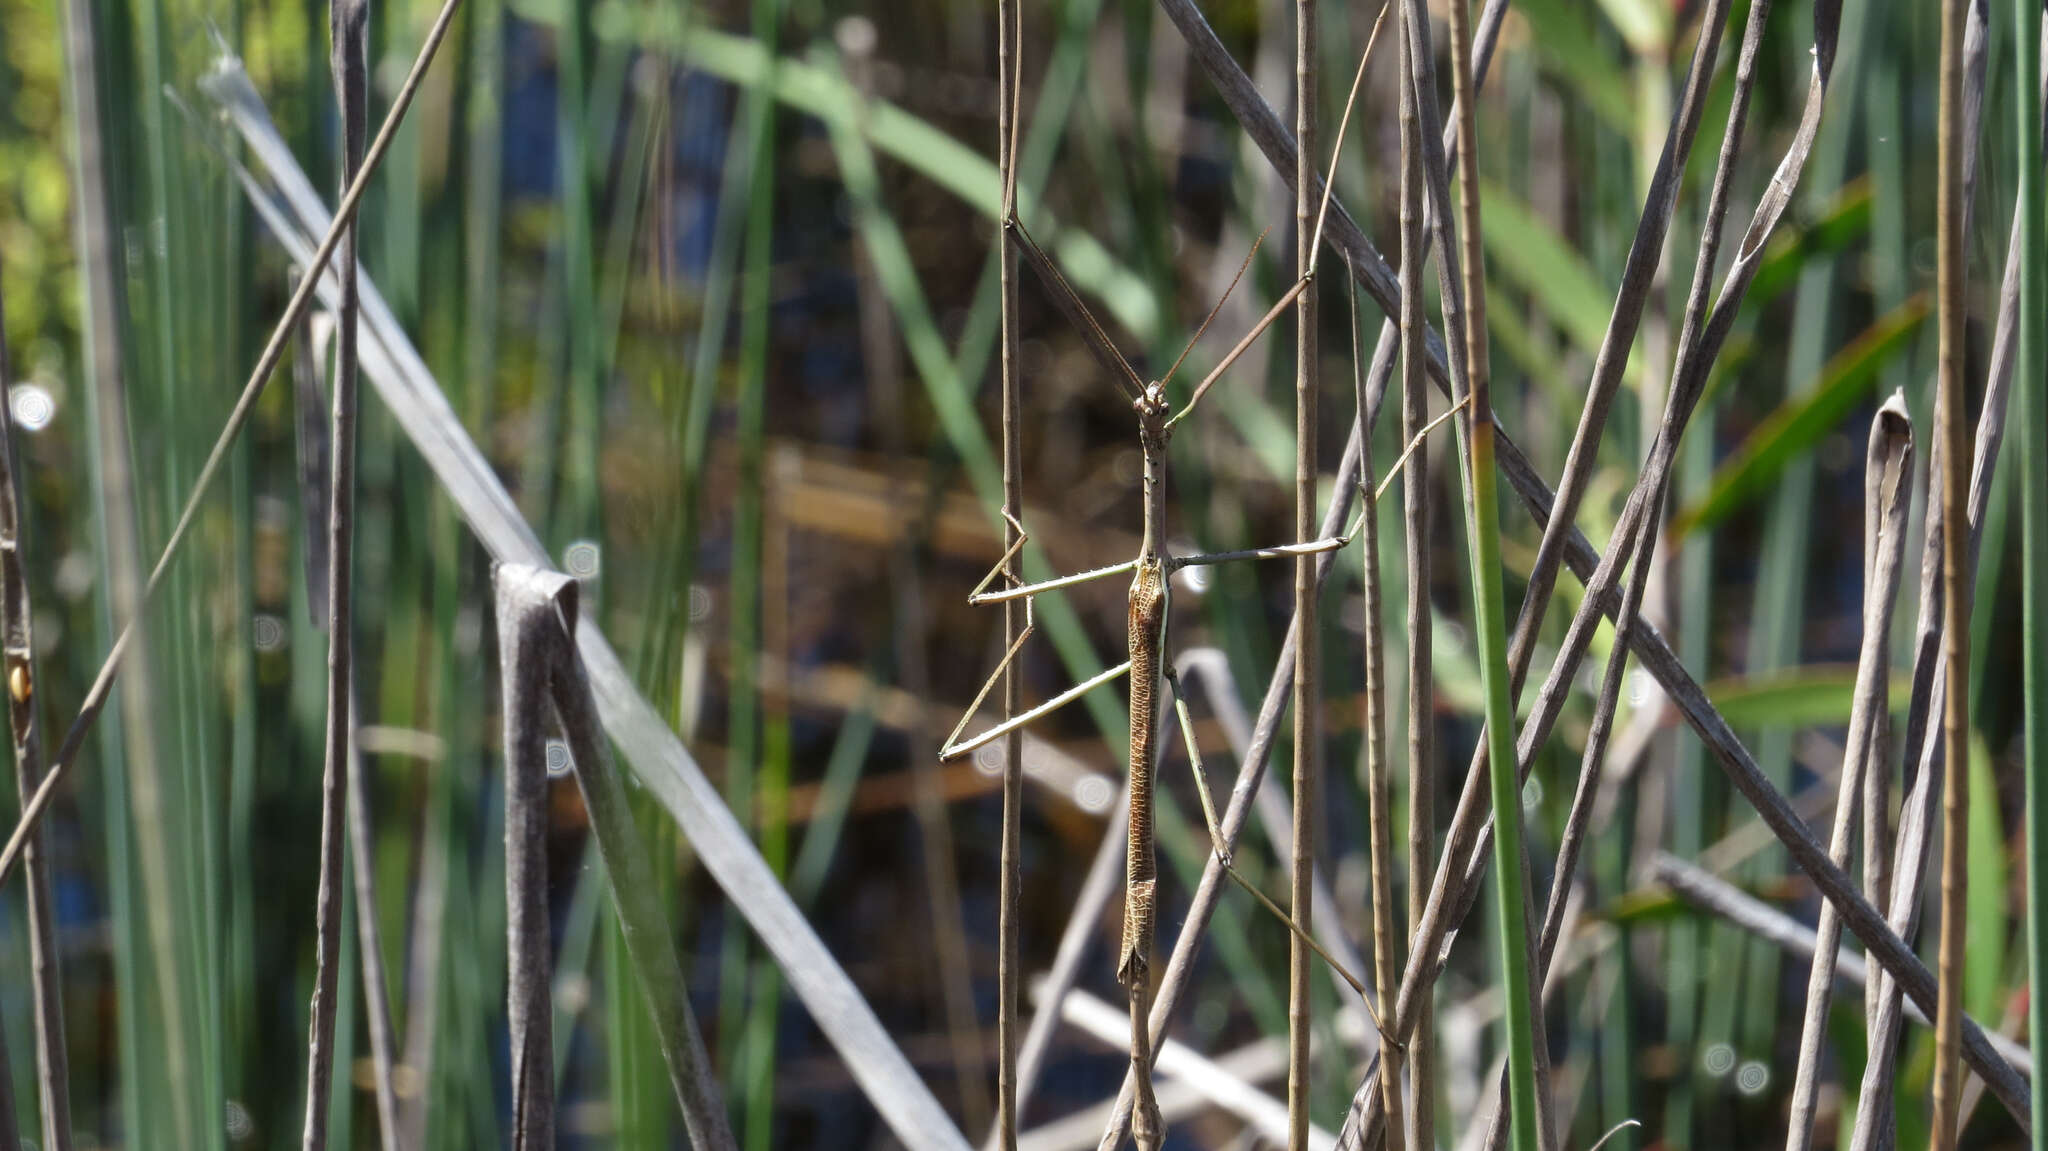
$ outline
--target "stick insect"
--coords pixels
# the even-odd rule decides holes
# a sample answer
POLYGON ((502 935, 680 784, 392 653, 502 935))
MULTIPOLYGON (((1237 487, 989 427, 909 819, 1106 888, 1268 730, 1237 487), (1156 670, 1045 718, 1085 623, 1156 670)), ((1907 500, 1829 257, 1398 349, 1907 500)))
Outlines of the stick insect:
MULTIPOLYGON (((1129 993, 1132 1072, 1138 1088, 1131 1129, 1139 1148, 1152 1151, 1163 1141, 1163 1127, 1152 1088, 1149 1015, 1156 884, 1152 790, 1159 741, 1159 680, 1169 685, 1215 853, 1226 871, 1299 936, 1356 990, 1369 1013, 1378 1018, 1363 983, 1326 953, 1289 916, 1236 871, 1218 821, 1183 692, 1166 654, 1170 613, 1170 578, 1178 569, 1244 560, 1295 557, 1342 549, 1352 542, 1377 499, 1367 478, 1360 479, 1367 497, 1359 518, 1341 535, 1265 548, 1180 556, 1170 555, 1165 542, 1166 449, 1174 428, 1191 414, 1211 388, 1308 287, 1314 272, 1302 275, 1194 388, 1185 404, 1175 411, 1167 390, 1179 368, 1214 319, 1257 253, 1257 241, 1234 279, 1164 377, 1146 384, 1011 209, 1003 220, 1054 301, 1132 402, 1143 460, 1142 534, 1138 556, 1122 563, 1036 583, 989 590, 1030 538, 1023 524, 1004 512, 1017 538, 969 595, 969 604, 984 605, 1024 599, 1027 621, 942 748, 941 759, 955 759, 1041 718, 1121 676, 1129 675, 1129 820, 1125 920, 1116 974, 1129 993), (1032 633, 1031 604, 1036 595, 1127 573, 1133 573, 1128 596, 1128 658, 1030 710, 968 739, 961 735, 1032 633)), ((1310 249, 1312 269, 1329 206, 1330 186, 1353 105, 1385 13, 1384 6, 1363 54, 1342 117, 1310 249)), ((1447 412, 1417 435, 1388 474, 1390 480, 1431 430, 1453 413, 1447 412)))

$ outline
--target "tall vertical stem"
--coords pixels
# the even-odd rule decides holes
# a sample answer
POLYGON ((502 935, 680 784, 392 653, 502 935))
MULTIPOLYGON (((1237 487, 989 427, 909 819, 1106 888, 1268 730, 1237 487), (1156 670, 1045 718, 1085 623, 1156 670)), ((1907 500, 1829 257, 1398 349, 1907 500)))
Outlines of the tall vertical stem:
MULTIPOLYGON (((352 650, 351 584, 357 392, 357 226, 352 220, 335 256, 341 291, 336 372, 334 376, 330 438, 333 452, 328 517, 328 672, 319 881, 316 912, 316 983, 312 1001, 303 1146, 306 1151, 322 1151, 327 1143, 327 1118, 333 1069, 341 940, 342 897, 341 886, 351 716, 352 650)), ((333 0, 331 7, 331 64, 342 123, 342 193, 346 191, 363 162, 367 119, 367 0, 333 0)))
MULTIPOLYGON (((2018 369, 2021 421, 2019 441, 2023 535, 2023 736, 2027 797, 2029 971, 2031 988, 2048 988, 2048 916, 2042 902, 2048 883, 2048 851, 2038 850, 2048 836, 2048 244, 2044 244, 2048 199, 2042 184, 2043 159, 2039 91, 2042 10, 2038 0, 2015 0, 2016 104, 2019 156, 2019 240, 2018 369)), ((2048 1028, 2048 994, 2029 997, 2029 1028, 2036 1065, 2041 1067, 2048 1028)), ((2031 1082, 2034 1115, 2048 1114, 2048 1076, 2036 1074, 2031 1082)), ((2033 1145, 2037 1151, 2048 1149, 2048 1127, 2037 1122, 2033 1145)))
MULTIPOLYGON (((1319 809, 1317 755, 1319 748, 1319 656, 1315 557, 1304 555, 1295 559, 1294 608, 1298 633, 1293 684, 1294 804, 1290 912, 1303 934, 1311 931, 1315 822, 1319 809)), ((1296 212, 1297 272, 1304 277, 1313 276, 1313 230, 1318 201, 1317 150, 1314 131, 1317 102, 1317 33, 1314 0, 1296 0, 1296 212)), ((1316 525, 1317 429, 1316 285, 1311 278, 1296 303, 1296 396, 1297 414, 1295 539, 1313 539, 1316 525)), ((1307 1151, 1309 1134, 1311 980, 1313 957, 1301 933, 1290 936, 1288 1118, 1290 1151, 1307 1151)))
MULTIPOLYGON (((1002 187, 1002 208, 997 230, 999 273, 1001 427, 1006 549, 1014 546, 1023 511, 1018 386, 1016 378, 1018 307, 1014 221, 1016 123, 1021 81, 1021 0, 998 0, 998 169, 1002 187)), ((1003 743, 998 980, 998 1151, 1015 1151, 1018 1125, 1019 897, 1021 882, 1021 782, 1022 730, 1007 735, 1003 743)), ((1015 645, 1025 623, 1025 606, 1013 600, 1004 604, 1005 651, 1015 645)), ((1014 667, 1005 669, 1002 696, 1003 718, 1009 720, 1021 703, 1021 680, 1014 667)), ((1021 582, 1021 567, 1014 557, 1006 565, 1005 576, 1013 586, 1021 582)))
POLYGON ((1947 662, 1942 736, 1946 760, 1943 800, 1942 896, 1938 959, 1938 993, 1931 1149, 1945 1151, 1955 1146, 1961 1083, 1960 1030, 1967 897, 1968 717, 1968 624, 1972 591, 1967 556, 1968 529, 1965 508, 1969 451, 1965 436, 1965 305, 1963 251, 1963 48, 1966 0, 1944 0, 1941 44, 1938 161, 1937 245, 1939 366, 1936 412, 1938 465, 1942 470, 1944 641, 1947 662))
POLYGON ((1506 1021, 1512 1146, 1519 1151, 1531 1151, 1538 1146, 1534 1031, 1526 913, 1525 872, 1512 693, 1506 650, 1508 630, 1501 573, 1493 411, 1488 364, 1476 125, 1476 99, 1471 68, 1469 0, 1450 0, 1451 47, 1459 162, 1458 235, 1465 311, 1464 332, 1469 401, 1468 489, 1472 499, 1471 548, 1476 629, 1481 658, 1492 804, 1495 816, 1494 863, 1506 1021))
MULTIPOLYGON (((1436 856, 1434 776, 1432 770, 1434 719, 1431 594, 1430 503, 1426 443, 1403 474, 1408 625, 1407 728, 1409 813, 1408 872, 1409 937, 1419 932, 1428 902, 1431 875, 1436 856)), ((1421 434, 1427 418, 1423 260, 1425 253, 1421 127, 1413 82, 1416 71, 1410 58, 1417 40, 1404 30, 1400 38, 1400 286, 1401 410, 1404 443, 1421 434)), ((1433 992, 1425 991, 1416 1006, 1408 1051, 1412 1094, 1413 1146, 1425 1150, 1434 1148, 1434 1031, 1433 992)), ((1402 5, 1401 20, 1411 19, 1410 7, 1402 5)), ((1382 1010, 1391 1010, 1392 1000, 1382 1000, 1382 1010)))

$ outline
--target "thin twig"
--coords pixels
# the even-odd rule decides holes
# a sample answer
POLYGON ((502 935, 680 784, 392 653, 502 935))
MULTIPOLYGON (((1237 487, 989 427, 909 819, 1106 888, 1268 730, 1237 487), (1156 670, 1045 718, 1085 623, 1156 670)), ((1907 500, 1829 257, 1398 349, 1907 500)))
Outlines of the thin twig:
MULTIPOLYGON (((1014 544, 1022 538, 1017 524, 1023 515, 1019 385, 1016 375, 1019 320, 1014 232, 1008 224, 1014 219, 1022 52, 1021 0, 998 0, 998 170, 1003 186, 1002 212, 998 225, 1002 458, 1006 544, 1014 544)), ((1004 740, 999 893, 997 1151, 1015 1151, 1023 1095, 1016 1025, 1019 1012, 1022 764, 1022 730, 1004 740)), ((1012 647, 1028 627, 1029 605, 1006 604, 1003 630, 1012 647)), ((1021 675, 1007 669, 1003 683, 1003 719, 1010 720, 1021 706, 1021 675)), ((1013 557, 1004 571, 1011 586, 1021 583, 1021 569, 1013 557)))
MULTIPOLYGON (((352 565, 354 528, 358 360, 357 225, 351 221, 337 253, 341 296, 330 435, 333 456, 327 519, 328 547, 328 668, 318 888, 316 896, 315 986, 312 998, 303 1142, 304 1151, 325 1151, 333 1067, 341 940, 341 891, 352 721, 352 565)), ((342 124, 341 182, 344 193, 362 165, 367 115, 367 52, 368 0, 330 0, 331 68, 342 124)), ((550 1124, 546 1141, 532 1146, 549 1146, 553 1138, 550 1124)), ((544 886, 540 922, 546 922, 544 886)))
MULTIPOLYGON (((1890 622, 1897 593, 1911 487, 1912 428, 1902 394, 1894 393, 1872 421, 1866 465, 1866 581, 1863 638, 1829 851, 1835 863, 1846 868, 1865 774, 1878 771, 1882 727, 1888 710, 1890 622)), ((1812 1146, 1812 1128, 1825 1026, 1841 932, 1840 915, 1831 905, 1823 905, 1817 930, 1817 953, 1811 968, 1788 1127, 1786 1151, 1805 1151, 1812 1146)))

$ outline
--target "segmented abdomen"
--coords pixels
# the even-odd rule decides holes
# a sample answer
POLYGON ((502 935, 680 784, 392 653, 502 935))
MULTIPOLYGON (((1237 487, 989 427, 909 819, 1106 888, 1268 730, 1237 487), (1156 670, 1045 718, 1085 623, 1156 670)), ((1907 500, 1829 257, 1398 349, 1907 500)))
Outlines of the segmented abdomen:
POLYGON ((1167 598, 1163 568, 1157 561, 1140 566, 1129 595, 1129 653, 1130 773, 1126 916, 1119 976, 1126 984, 1146 976, 1152 949, 1156 866, 1154 857, 1151 793, 1158 714, 1157 682, 1160 670, 1161 629, 1167 598))

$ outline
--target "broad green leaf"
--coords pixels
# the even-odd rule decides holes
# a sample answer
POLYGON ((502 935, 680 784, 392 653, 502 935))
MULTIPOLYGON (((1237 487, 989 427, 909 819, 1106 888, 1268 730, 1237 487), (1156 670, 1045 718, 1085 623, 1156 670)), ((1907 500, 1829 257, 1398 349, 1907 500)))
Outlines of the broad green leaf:
POLYGON ((1706 495, 1674 516, 1669 534, 1676 541, 1695 529, 1714 526, 1767 488, 1788 462, 1833 431, 1876 382, 1884 365, 1910 342, 1928 311, 1927 297, 1919 294, 1883 317, 1828 361, 1816 386, 1785 404, 1764 421, 1717 471, 1706 495))
MULTIPOLYGON (((1854 695, 1855 666, 1850 664, 1812 665, 1754 676, 1725 678, 1705 684, 1706 694, 1732 727, 1742 728, 1844 725, 1848 722, 1854 695)), ((1893 711, 1902 709, 1910 689, 1909 677, 1896 673, 1890 683, 1889 702, 1893 711)))

